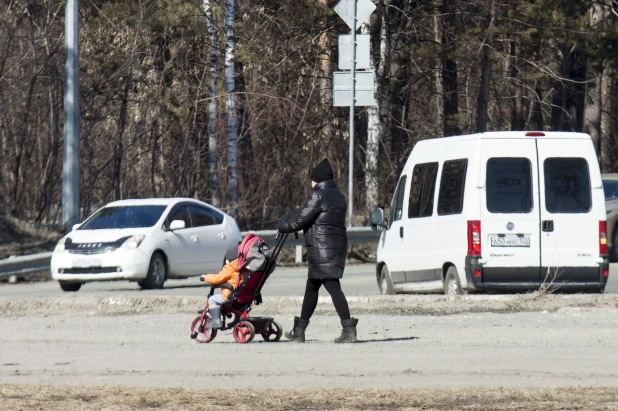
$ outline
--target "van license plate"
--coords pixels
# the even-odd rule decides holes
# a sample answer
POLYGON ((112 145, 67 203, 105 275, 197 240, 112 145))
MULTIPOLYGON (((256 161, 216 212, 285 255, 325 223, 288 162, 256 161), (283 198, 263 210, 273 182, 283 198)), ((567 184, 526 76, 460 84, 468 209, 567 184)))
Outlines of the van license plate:
POLYGON ((491 247, 530 247, 530 237, 500 237, 493 236, 490 237, 491 247))
POLYGON ((102 263, 102 259, 74 259, 76 260, 72 260, 72 267, 75 268, 84 268, 97 267, 101 267, 102 263))

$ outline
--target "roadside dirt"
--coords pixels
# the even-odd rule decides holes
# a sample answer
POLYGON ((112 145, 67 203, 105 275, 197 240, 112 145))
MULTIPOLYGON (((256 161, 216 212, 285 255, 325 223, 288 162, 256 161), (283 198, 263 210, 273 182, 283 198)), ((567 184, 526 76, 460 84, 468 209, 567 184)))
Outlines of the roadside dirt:
POLYGON ((220 391, 176 389, 151 389, 103 386, 87 387, 35 385, 6 385, 0 385, 0 408, 16 410, 44 409, 51 411, 102 410, 157 410, 164 409, 187 410, 247 410, 264 409, 278 411, 306 409, 329 410, 406 410, 443 411, 456 409, 463 410, 492 411, 532 410, 542 411, 557 410, 580 410, 601 411, 618 409, 618 389, 593 387, 543 389, 437 390, 350 390, 346 389, 330 390, 224 390, 220 391))
MULTIPOLYGON (((351 312, 356 315, 377 314, 400 315, 450 315, 466 313, 510 313, 544 311, 553 312, 566 307, 603 308, 618 308, 618 294, 593 295, 587 294, 561 295, 517 294, 515 295, 477 295, 461 297, 450 297, 434 295, 396 296, 352 296, 348 298, 351 312)), ((97 296, 76 294, 59 297, 0 297, 0 317, 33 315, 37 314, 54 315, 69 313, 73 315, 116 315, 192 313, 204 306, 206 299, 199 297, 164 296, 150 296, 140 297, 115 295, 97 296)), ((269 297, 262 305, 254 307, 253 315, 263 315, 280 314, 289 315, 298 314, 302 303, 302 297, 269 297)), ((316 314, 335 314, 330 297, 320 297, 316 314)))

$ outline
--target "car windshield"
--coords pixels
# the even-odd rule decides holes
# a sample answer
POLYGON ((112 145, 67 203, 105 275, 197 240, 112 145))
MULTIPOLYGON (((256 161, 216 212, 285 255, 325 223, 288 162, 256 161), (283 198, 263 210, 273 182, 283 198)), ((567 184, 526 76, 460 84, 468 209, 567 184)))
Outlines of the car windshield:
POLYGON ((107 207, 100 210, 85 222, 78 230, 92 230, 113 229, 136 228, 145 228, 154 226, 161 216, 167 206, 161 205, 146 205, 142 206, 129 206, 107 207))
POLYGON ((618 199, 618 180, 603 180, 603 187, 605 195, 605 199, 608 200, 618 199))

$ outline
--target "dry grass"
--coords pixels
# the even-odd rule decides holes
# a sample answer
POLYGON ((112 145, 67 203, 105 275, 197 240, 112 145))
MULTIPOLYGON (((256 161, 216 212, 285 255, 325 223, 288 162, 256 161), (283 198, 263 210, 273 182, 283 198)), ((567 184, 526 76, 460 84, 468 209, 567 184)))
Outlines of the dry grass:
POLYGON ((482 410, 486 411, 515 410, 534 410, 538 411, 561 410, 618 410, 618 388, 588 387, 529 389, 391 390, 355 390, 345 389, 323 390, 254 390, 220 391, 115 387, 88 387, 33 385, 6 385, 0 385, 0 410, 48 410, 52 411, 97 410, 240 410, 293 410, 306 409, 329 410, 482 410))

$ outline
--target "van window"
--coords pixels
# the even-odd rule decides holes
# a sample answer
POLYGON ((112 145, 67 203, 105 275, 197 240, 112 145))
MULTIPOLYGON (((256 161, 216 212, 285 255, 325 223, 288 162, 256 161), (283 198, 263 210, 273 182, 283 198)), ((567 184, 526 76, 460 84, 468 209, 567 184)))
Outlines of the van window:
POLYGON ((405 191, 407 176, 403 175, 400 180, 394 197, 393 198, 393 202, 391 205, 389 215, 389 228, 393 221, 397 221, 402 219, 403 213, 403 208, 405 191))
POLYGON ((408 216, 410 218, 427 217, 433 215, 433 210, 435 186, 437 178, 438 163, 419 164, 414 167, 412 178, 409 201, 408 216))
POLYGON ((453 160, 445 161, 443 166, 439 193, 438 206, 438 215, 446 215, 461 214, 463 207, 464 191, 468 159, 453 160))
POLYGON ((531 174, 532 170, 531 161, 526 158, 490 158, 487 163, 486 174, 486 195, 487 211, 494 213, 527 213, 531 212, 533 208, 532 193, 533 191, 531 174))
POLYGON ((545 192, 545 205, 548 212, 553 213, 588 213, 591 209, 591 187, 588 164, 584 158, 547 158, 544 162, 545 192))

